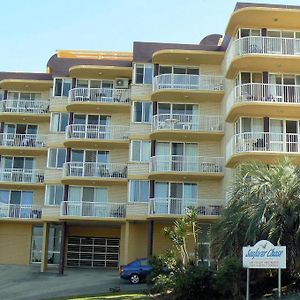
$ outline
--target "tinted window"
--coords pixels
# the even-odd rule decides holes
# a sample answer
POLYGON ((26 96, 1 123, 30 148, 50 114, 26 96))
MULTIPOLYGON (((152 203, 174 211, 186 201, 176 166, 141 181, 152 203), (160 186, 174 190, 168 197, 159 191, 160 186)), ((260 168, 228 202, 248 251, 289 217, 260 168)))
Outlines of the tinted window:
POLYGON ((141 266, 149 266, 149 263, 147 259, 143 259, 145 260, 141 260, 140 263, 141 266))
POLYGON ((130 267, 139 267, 140 265, 140 261, 136 260, 138 261, 135 261, 129 264, 130 267))

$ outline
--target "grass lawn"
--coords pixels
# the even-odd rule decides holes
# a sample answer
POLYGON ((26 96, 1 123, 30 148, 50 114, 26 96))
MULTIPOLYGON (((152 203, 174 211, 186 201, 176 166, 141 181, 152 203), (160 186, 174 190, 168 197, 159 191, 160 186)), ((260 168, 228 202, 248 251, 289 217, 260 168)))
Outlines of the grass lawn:
POLYGON ((66 298, 66 300, 110 300, 145 300, 154 299, 144 294, 128 293, 116 293, 114 294, 108 294, 104 295, 92 296, 76 297, 66 298))

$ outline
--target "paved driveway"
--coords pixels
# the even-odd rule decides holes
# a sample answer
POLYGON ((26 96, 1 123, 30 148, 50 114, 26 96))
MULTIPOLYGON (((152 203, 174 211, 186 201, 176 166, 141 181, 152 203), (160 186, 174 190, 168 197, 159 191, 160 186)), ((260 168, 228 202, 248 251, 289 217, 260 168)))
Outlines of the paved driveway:
POLYGON ((40 273, 38 266, 12 266, 0 265, 0 299, 11 300, 33 300, 52 299, 56 297, 60 297, 76 295, 85 295, 103 293, 108 293, 112 287, 113 288, 120 287, 121 291, 138 291, 146 289, 146 284, 132 285, 127 282, 120 279, 117 270, 97 269, 81 269, 65 268, 65 276, 57 276, 57 268, 48 268, 47 273, 40 273))

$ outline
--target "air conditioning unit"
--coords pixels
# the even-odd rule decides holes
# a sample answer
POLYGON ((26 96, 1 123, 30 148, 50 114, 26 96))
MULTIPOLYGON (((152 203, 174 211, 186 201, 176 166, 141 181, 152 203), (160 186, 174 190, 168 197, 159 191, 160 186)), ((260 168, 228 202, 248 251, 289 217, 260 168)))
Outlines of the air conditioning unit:
POLYGON ((117 88, 128 88, 128 79, 126 78, 116 78, 114 83, 114 87, 117 88))

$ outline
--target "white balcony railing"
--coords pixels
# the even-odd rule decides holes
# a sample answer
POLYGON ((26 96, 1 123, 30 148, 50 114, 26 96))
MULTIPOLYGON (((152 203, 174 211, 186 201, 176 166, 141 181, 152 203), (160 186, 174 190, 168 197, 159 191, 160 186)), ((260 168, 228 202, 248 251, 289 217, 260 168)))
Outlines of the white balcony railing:
POLYGON ((63 166, 63 176, 66 177, 70 176, 71 177, 85 177, 106 178, 113 178, 118 179, 127 178, 127 164, 109 163, 82 162, 66 162, 63 166))
POLYGON ((150 172, 181 172, 204 173, 218 173, 223 172, 224 168, 224 159, 221 157, 213 157, 193 156, 171 155, 158 155, 150 158, 150 172))
POLYGON ((43 183, 44 181, 44 172, 43 170, 31 169, 27 169, 7 168, 1 168, 0 171, 0 181, 7 182, 29 183, 43 183))
POLYGON ((129 103, 130 99, 130 90, 128 89, 123 89, 101 88, 74 88, 69 91, 68 101, 71 102, 89 102, 112 103, 129 103))
POLYGON ((23 113, 42 114, 48 114, 49 112, 49 101, 37 100, 16 100, 8 99, 0 102, 0 112, 19 113, 23 113))
POLYGON ((233 40, 230 44, 225 59, 225 67, 227 70, 231 62, 235 57, 240 56, 252 54, 282 55, 299 56, 300 54, 300 39, 275 37, 249 36, 233 40))
POLYGON ((162 74, 154 77, 153 82, 153 91, 164 89, 170 89, 191 90, 195 90, 216 91, 224 91, 224 77, 216 75, 201 75, 179 74, 162 74))
POLYGON ((224 121, 222 116, 216 115, 203 115, 199 116, 195 115, 177 114, 161 114, 153 116, 152 131, 166 130, 183 131, 181 130, 192 131, 205 131, 220 132, 224 130, 224 121))
POLYGON ((300 104, 300 85, 292 85, 274 84, 252 83, 237 85, 232 91, 227 102, 226 106, 226 110, 228 113, 232 106, 237 103, 248 102, 255 102, 262 103, 260 102, 273 103, 277 103, 300 104))
POLYGON ((300 139, 300 134, 295 134, 287 133, 285 134, 281 133, 249 132, 234 135, 228 143, 227 146, 227 158, 228 160, 232 154, 243 152, 261 152, 259 151, 268 152, 298 153, 300 152, 300 147, 299 143, 300 139))
POLYGON ((0 146, 9 147, 19 147, 40 148, 46 148, 47 146, 47 135, 33 134, 26 134, 6 133, 0 133, 0 146))
POLYGON ((170 198, 156 198, 150 199, 149 204, 149 214, 157 214, 170 215, 174 214, 177 215, 181 215, 185 214, 188 208, 195 208, 199 215, 207 215, 214 216, 222 214, 223 205, 221 200, 201 200, 194 198, 190 199, 178 198, 174 198, 168 197, 170 198))
POLYGON ((42 208, 38 206, 29 205, 11 204, 0 203, 0 218, 6 218, 27 219, 40 219, 42 215, 42 208))
POLYGON ((122 218, 126 217, 126 204, 122 203, 112 203, 90 202, 70 202, 66 201, 61 203, 61 215, 64 216, 86 217, 107 218, 122 218))
POLYGON ((129 126, 117 125, 89 125, 77 124, 73 124, 66 127, 66 139, 90 139, 113 140, 127 140, 129 132, 129 126))

